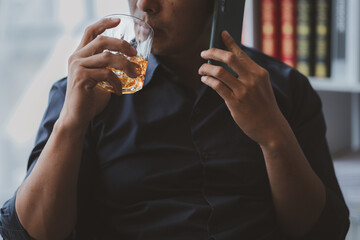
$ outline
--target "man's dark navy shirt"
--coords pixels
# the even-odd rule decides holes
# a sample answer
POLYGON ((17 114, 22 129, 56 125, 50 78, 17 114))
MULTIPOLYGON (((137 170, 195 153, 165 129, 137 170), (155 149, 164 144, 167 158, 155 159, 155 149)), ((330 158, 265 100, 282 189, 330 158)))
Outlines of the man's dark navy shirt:
MULTIPOLYGON (((290 239, 283 236, 277 224, 268 177, 263 155, 259 145, 244 134, 234 121, 222 98, 212 89, 203 85, 198 95, 183 84, 182 80, 151 55, 143 89, 135 94, 119 96, 113 95, 106 109, 92 121, 85 140, 78 185, 78 222, 75 230, 77 239, 111 239, 182 240, 214 239, 218 240, 251 239, 290 239)), ((318 221, 302 239, 344 239, 349 226, 348 211, 335 176, 325 137, 326 130, 319 97, 311 87, 307 79, 297 71, 255 50, 243 47, 247 54, 258 64, 269 72, 272 85, 279 106, 295 134, 300 145, 313 169, 326 186, 326 205, 318 221)), ((29 175, 50 135, 63 105, 66 88, 66 78, 55 83, 50 93, 49 104, 42 121, 28 165, 29 175)), ((1 208, 0 232, 5 239, 30 239, 17 217, 15 207, 15 195, 1 208)))

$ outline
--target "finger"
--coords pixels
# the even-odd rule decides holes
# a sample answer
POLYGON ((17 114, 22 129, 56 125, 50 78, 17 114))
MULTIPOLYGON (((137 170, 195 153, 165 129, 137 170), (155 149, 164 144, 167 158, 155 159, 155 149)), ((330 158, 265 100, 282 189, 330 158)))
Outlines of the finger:
POLYGON ((257 64, 240 48, 233 38, 227 31, 223 31, 222 34, 222 38, 225 45, 228 49, 229 51, 234 53, 237 57, 238 55, 238 60, 240 60, 242 64, 245 68, 249 68, 257 66, 257 64))
POLYGON ((230 34, 229 33, 229 32, 225 30, 221 34, 223 43, 224 43, 228 50, 234 53, 239 55, 244 54, 246 55, 242 50, 237 44, 230 34))
POLYGON ((234 91, 238 88, 242 86, 243 84, 229 72, 224 68, 220 66, 217 66, 205 63, 199 69, 199 74, 202 75, 211 76, 221 81, 234 91))
POLYGON ((85 32, 81 41, 77 49, 81 49, 93 40, 99 35, 103 33, 106 29, 114 28, 115 27, 120 23, 120 19, 118 18, 104 18, 86 28, 85 32))
POLYGON ((119 54, 113 54, 109 52, 102 52, 104 53, 97 54, 86 58, 81 61, 80 65, 87 68, 99 68, 110 67, 115 68, 115 69, 124 71, 128 76, 134 78, 138 76, 139 74, 137 70, 135 69, 139 67, 140 66, 136 64, 131 62, 123 56, 119 54))
POLYGON ((104 50, 108 50, 118 52, 120 52, 128 56, 134 56, 138 55, 136 49, 127 42, 124 40, 109 37, 103 36, 98 36, 96 39, 77 52, 78 57, 86 57, 100 53, 104 51, 104 50))
POLYGON ((225 46, 230 50, 228 51, 225 50, 214 48, 201 52, 201 57, 207 60, 213 59, 211 60, 219 61, 225 63, 235 72, 240 76, 244 73, 251 69, 257 66, 247 55, 236 43, 232 37, 225 31, 222 34, 222 35, 225 46))
POLYGON ((92 89, 93 88, 97 86, 97 84, 103 81, 106 81, 113 87, 114 91, 117 95, 121 95, 122 93, 122 84, 120 79, 109 69, 103 68, 99 68, 101 69, 86 69, 84 74, 86 79, 85 84, 87 86, 92 89))
POLYGON ((233 94, 232 90, 225 84, 219 80, 209 76, 202 76, 201 79, 202 82, 207 85, 213 89, 226 101, 231 98, 231 97, 233 94))
POLYGON ((232 52, 226 51, 221 49, 213 48, 212 49, 206 50, 202 52, 201 53, 201 57, 206 60, 213 60, 227 64, 238 76, 244 76, 249 68, 244 63, 244 61, 240 61, 239 57, 232 52))

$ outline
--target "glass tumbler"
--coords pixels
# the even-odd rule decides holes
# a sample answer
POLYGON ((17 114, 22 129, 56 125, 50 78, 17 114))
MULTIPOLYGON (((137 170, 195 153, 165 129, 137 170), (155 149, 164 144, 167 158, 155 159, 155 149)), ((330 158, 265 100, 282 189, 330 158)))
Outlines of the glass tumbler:
MULTIPOLYGON (((138 77, 134 78, 129 77, 124 71, 116 69, 111 67, 106 67, 113 71, 118 77, 122 83, 122 94, 129 94, 134 93, 142 89, 147 68, 149 55, 150 55, 154 32, 150 25, 140 19, 133 16, 122 14, 114 14, 104 17, 107 18, 119 18, 120 22, 119 25, 113 28, 105 30, 101 35, 109 37, 121 39, 127 41, 131 45, 137 50, 137 56, 130 57, 120 52, 116 52, 108 50, 104 50, 110 52, 114 54, 121 54, 131 62, 135 63, 139 66, 135 69, 138 73, 138 77)), ((110 92, 115 92, 112 86, 106 81, 103 81, 98 83, 98 87, 99 86, 110 92)))

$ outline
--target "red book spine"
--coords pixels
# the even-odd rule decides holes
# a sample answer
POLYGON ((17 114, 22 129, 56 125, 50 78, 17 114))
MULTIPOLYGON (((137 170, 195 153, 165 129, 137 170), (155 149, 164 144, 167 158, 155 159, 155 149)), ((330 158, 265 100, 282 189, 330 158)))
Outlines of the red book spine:
POLYGON ((295 9, 296 1, 294 0, 281 0, 281 14, 280 18, 281 32, 280 31, 281 39, 281 61, 282 61, 290 66, 295 67, 296 65, 296 13, 295 9))
POLYGON ((279 20, 278 16, 279 12, 279 0, 261 0, 261 24, 262 28, 261 33, 261 48, 264 53, 273 57, 280 58, 279 27, 279 23, 278 25, 279 20))

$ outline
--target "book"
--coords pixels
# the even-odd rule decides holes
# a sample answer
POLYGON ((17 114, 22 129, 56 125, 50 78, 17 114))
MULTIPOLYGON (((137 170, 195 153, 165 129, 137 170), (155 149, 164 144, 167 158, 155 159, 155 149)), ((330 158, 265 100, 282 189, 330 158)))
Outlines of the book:
POLYGON ((278 19, 279 11, 279 6, 280 0, 262 0, 261 3, 261 50, 266 54, 276 58, 280 59, 280 49, 279 28, 279 17, 278 19))
POLYGON ((282 0, 280 6, 280 40, 281 44, 280 53, 280 57, 281 61, 292 67, 296 66, 296 14, 295 8, 296 0, 282 0))
POLYGON ((297 69, 303 74, 307 76, 313 76, 314 74, 314 29, 315 24, 314 23, 315 17, 314 0, 297 0, 297 26, 296 30, 297 34, 297 47, 296 51, 297 61, 297 69))
POLYGON ((331 44, 330 40, 331 32, 331 0, 317 0, 315 4, 316 11, 315 30, 315 74, 314 72, 315 77, 322 78, 330 77, 331 65, 331 44))

